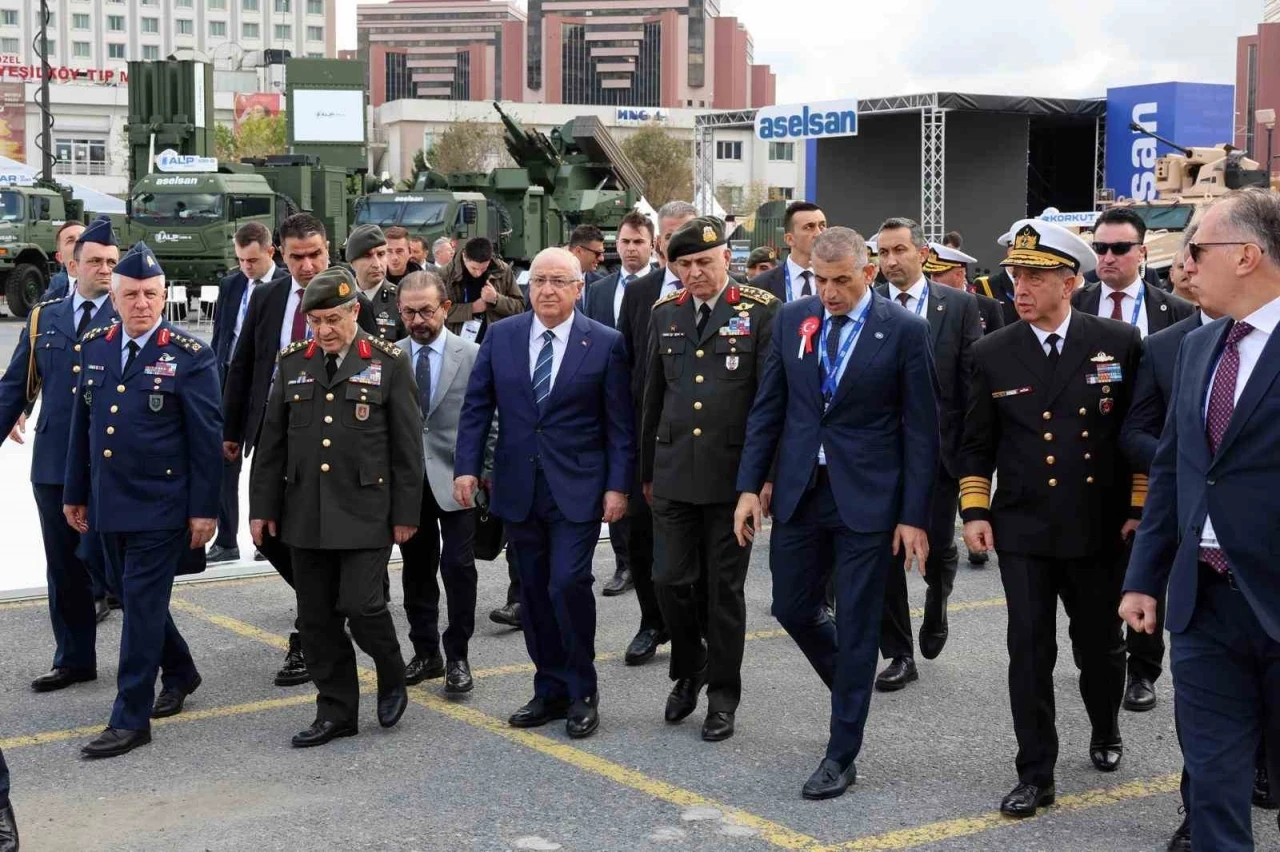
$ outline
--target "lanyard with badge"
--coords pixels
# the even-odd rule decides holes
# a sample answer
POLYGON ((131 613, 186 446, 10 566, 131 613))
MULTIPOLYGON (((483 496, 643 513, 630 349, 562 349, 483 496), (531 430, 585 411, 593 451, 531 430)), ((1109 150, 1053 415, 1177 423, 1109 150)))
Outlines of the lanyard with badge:
POLYGON ((1137 296, 1135 298, 1135 303, 1129 323, 1132 326, 1136 326, 1141 312, 1145 294, 1145 286, 1140 284, 1137 296))
POLYGON ((915 313, 917 316, 921 316, 928 299, 929 291, 929 286, 926 281, 920 296, 918 297, 917 304, 915 308, 915 313))
POLYGON ((821 361, 824 371, 822 388, 825 402, 829 405, 835 394, 839 381, 840 370, 844 365, 868 315, 871 305, 870 300, 855 322, 847 339, 841 346, 833 364, 830 360, 827 346, 829 330, 832 324, 830 320, 825 323, 820 341, 821 361))
POLYGON ((792 288, 792 281, 790 273, 790 262, 784 262, 782 268, 783 268, 786 298, 787 302, 793 301, 792 288))

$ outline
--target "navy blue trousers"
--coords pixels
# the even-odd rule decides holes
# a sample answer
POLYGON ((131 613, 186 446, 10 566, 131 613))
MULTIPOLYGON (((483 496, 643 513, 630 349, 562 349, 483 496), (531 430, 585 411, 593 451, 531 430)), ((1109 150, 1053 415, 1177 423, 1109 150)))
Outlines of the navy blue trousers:
POLYGON ((0 752, 0 810, 9 805, 10 783, 9 771, 3 755, 2 749, 0 752))
POLYGON ((533 505, 528 517, 521 522, 508 522, 509 542, 516 552, 520 581, 523 630, 528 652, 537 670, 534 679, 535 695, 548 699, 583 699, 597 693, 597 677, 594 665, 596 613, 593 591, 592 559, 600 530, 600 521, 580 523, 567 520, 557 506, 542 471, 536 473, 533 505))
POLYGON ((773 584, 773 614, 791 636, 831 692, 830 736, 826 756, 846 767, 855 760, 861 748, 875 674, 886 581, 892 560, 892 532, 857 534, 842 522, 827 477, 821 472, 815 485, 801 500, 789 523, 774 522, 770 548, 770 562, 773 584), (837 619, 833 622, 824 612, 828 579, 833 579, 837 619))
MULTIPOLYGON (((1190 790, 1193 848, 1226 852, 1254 849, 1251 809, 1252 771, 1262 737, 1273 743, 1280 742, 1280 643, 1267 634, 1244 595, 1202 565, 1196 608, 1186 631, 1172 634, 1170 662, 1176 689, 1176 713, 1190 790)), ((1276 759, 1268 754, 1273 779, 1276 759)))
POLYGON ((237 538, 239 515, 239 484, 243 461, 242 453, 233 461, 223 460, 222 479, 218 517, 218 525, 214 545, 225 548, 238 548, 237 538))
POLYGON ((76 553, 83 544, 86 550, 96 549, 101 558, 100 540, 92 531, 83 537, 69 526, 63 513, 63 487, 58 485, 32 484, 41 526, 46 559, 49 612, 55 641, 54 667, 96 671, 96 625, 92 577, 88 565, 76 553))
POLYGON ((117 685, 118 691, 110 721, 110 727, 127 730, 148 730, 155 693, 155 680, 163 666, 163 686, 184 687, 195 680, 197 671, 186 643, 169 613, 169 604, 175 572, 190 541, 189 531, 173 530, 102 534, 111 587, 116 590, 122 604, 123 623, 117 685))

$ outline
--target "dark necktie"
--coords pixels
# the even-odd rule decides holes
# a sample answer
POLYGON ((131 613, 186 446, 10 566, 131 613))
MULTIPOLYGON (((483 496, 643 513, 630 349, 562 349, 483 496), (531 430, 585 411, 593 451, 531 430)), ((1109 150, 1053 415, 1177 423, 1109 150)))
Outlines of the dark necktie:
POLYGON ((812 295, 811 279, 811 273, 807 270, 801 273, 801 277, 804 282, 801 289, 800 294, 801 297, 807 297, 812 295))
POLYGON ((326 354, 325 359, 325 369, 327 378, 332 381, 338 368, 338 360, 336 354, 326 354))
POLYGON ((904 309, 907 308, 911 296, 909 292, 904 291, 898 293, 896 297, 904 309))
MULTIPOLYGON (((1255 329, 1246 322, 1236 322, 1229 332, 1213 381, 1205 421, 1206 437, 1211 455, 1216 455, 1230 422, 1234 409, 1240 362, 1238 343, 1255 329)), ((1198 557, 1222 574, 1228 572, 1228 562, 1223 551, 1216 548, 1200 548, 1198 557)))
POLYGON ((82 316, 77 326, 76 333, 77 338, 81 337, 86 331, 90 323, 94 310, 94 303, 87 300, 81 304, 82 316))
POLYGON ((554 350, 554 332, 547 330, 542 333, 543 343, 539 351, 535 364, 533 376, 533 386, 535 401, 541 411, 543 404, 550 394, 552 389, 552 377, 554 350))
POLYGON ((124 368, 123 373, 127 373, 134 362, 140 349, 139 345, 134 341, 130 340, 127 344, 128 356, 127 356, 124 368))
POLYGON ((417 381, 419 402, 423 418, 427 417, 429 412, 432 390, 429 357, 429 350, 428 346, 422 346, 419 350, 415 371, 415 377, 417 381))
POLYGON ((296 292, 298 301, 293 318, 291 330, 291 342, 298 342, 306 339, 306 315, 302 308, 302 303, 303 295, 305 291, 300 289, 296 292))
POLYGON ((696 326, 696 332, 699 339, 702 337, 710 317, 711 309, 709 305, 705 303, 698 308, 698 320, 696 326))
MULTIPOLYGON (((839 366, 837 362, 839 354, 840 341, 843 328, 849 320, 848 315, 834 315, 830 318, 826 344, 826 363, 830 365, 830 370, 837 371, 839 366)), ((830 403, 830 396, 827 396, 826 401, 830 403)))
POLYGON ((1047 336, 1045 343, 1050 347, 1047 356, 1050 364, 1051 370, 1056 370, 1061 355, 1058 344, 1062 338, 1057 333, 1052 333, 1047 336))
POLYGON ((1123 321, 1124 319, 1121 308, 1125 293, 1121 292, 1113 292, 1107 295, 1113 302, 1110 319, 1123 321))

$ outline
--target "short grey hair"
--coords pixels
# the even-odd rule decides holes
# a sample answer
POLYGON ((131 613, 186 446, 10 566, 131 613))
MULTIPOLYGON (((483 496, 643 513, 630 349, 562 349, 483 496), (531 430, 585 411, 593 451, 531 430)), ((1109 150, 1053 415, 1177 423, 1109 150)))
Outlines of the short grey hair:
POLYGON ((855 267, 868 266, 868 249, 864 238, 855 230, 840 226, 832 226, 821 232, 815 239, 812 246, 811 255, 813 259, 829 263, 839 262, 853 257, 855 267))
POLYGON ((444 246, 448 246, 452 247, 452 242, 450 238, 446 237, 439 237, 432 244, 432 252, 444 246))
POLYGON ((431 271, 422 270, 413 272, 403 278, 397 287, 397 299, 407 294, 431 289, 435 289, 442 304, 448 297, 444 285, 438 274, 431 271))
MULTIPOLYGON (((112 272, 110 288, 113 293, 119 290, 125 277, 118 273, 112 272)), ((151 276, 145 279, 131 279, 129 280, 149 281, 155 278, 160 278, 160 285, 163 289, 167 289, 167 280, 165 275, 161 274, 156 276, 151 276)))
POLYGON ((916 220, 904 217, 891 217, 883 221, 878 230, 878 234, 888 230, 909 229, 912 243, 916 248, 924 248, 928 246, 922 227, 916 220))
POLYGON ((1258 188, 1251 188, 1231 192, 1217 203, 1224 205, 1225 222, 1238 235, 1261 247, 1268 262, 1274 266, 1280 266, 1280 197, 1269 191, 1258 188))
POLYGON ((698 216, 698 210, 694 205, 686 201, 676 200, 672 200, 661 206, 657 212, 657 218, 660 220, 669 219, 688 218, 698 216))
POLYGON ((539 252, 534 258, 530 266, 530 272, 543 260, 558 260, 566 262, 572 268, 576 281, 583 281, 583 274, 581 264, 577 257, 567 249, 560 247, 548 247, 539 252))

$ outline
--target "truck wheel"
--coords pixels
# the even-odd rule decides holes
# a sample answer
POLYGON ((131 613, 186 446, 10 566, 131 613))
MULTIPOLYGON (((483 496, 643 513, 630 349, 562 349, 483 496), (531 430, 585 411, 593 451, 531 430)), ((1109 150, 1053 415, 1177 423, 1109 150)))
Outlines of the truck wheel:
POLYGON ((47 287, 48 283, 44 271, 38 266, 31 264, 18 264, 7 277, 5 284, 5 297, 11 314, 17 317, 26 317, 47 287))

